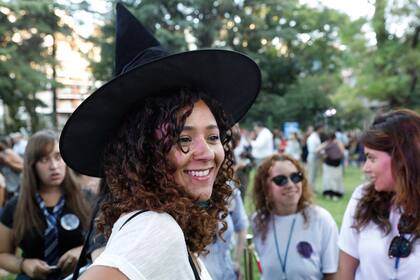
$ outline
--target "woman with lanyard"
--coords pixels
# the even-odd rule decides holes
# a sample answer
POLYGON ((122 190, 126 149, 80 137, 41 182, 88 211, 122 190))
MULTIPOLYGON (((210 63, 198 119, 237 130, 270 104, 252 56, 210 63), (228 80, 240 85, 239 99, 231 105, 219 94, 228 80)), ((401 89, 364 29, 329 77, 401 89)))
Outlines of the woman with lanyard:
POLYGON ((302 166, 298 161, 287 155, 273 155, 262 163, 257 170, 254 181, 254 195, 256 212, 253 216, 252 222, 255 248, 260 258, 263 280, 282 279, 304 280, 313 279, 334 279, 338 266, 338 248, 336 244, 338 237, 338 230, 335 222, 329 212, 318 206, 313 205, 310 200, 311 194, 306 175, 302 166))
POLYGON ((406 280, 419 279, 420 275, 420 154, 420 115, 413 111, 407 110, 396 110, 377 116, 370 127, 363 132, 361 139, 367 159, 363 167, 363 171, 370 179, 369 183, 359 186, 354 192, 345 212, 339 238, 340 256, 339 280, 354 279, 367 279, 378 280, 391 279, 406 280))
POLYGON ((12 273, 18 274, 17 280, 29 279, 58 279, 62 276, 70 273, 76 264, 83 242, 83 232, 87 228, 89 212, 87 204, 69 169, 65 164, 60 155, 57 136, 52 131, 41 131, 34 134, 29 140, 25 153, 22 180, 22 186, 18 197, 11 199, 5 207, 0 226, 0 267, 12 273), (15 252, 17 247, 22 250, 22 257, 16 256, 15 252))
POLYGON ((219 223, 226 224, 223 220, 228 212, 228 199, 232 191, 227 184, 232 178, 231 126, 242 118, 253 103, 259 91, 261 78, 258 66, 249 58, 237 52, 217 49, 198 50, 170 55, 130 12, 119 2, 117 9, 115 78, 100 88, 90 96, 77 108, 64 127, 60 142, 63 157, 67 164, 82 174, 99 177, 104 176, 110 192, 103 202, 97 228, 109 237, 106 247, 90 268, 81 275, 81 279, 126 279, 167 280, 211 279, 202 263, 197 258, 213 240, 225 230, 225 226, 218 228, 219 223))

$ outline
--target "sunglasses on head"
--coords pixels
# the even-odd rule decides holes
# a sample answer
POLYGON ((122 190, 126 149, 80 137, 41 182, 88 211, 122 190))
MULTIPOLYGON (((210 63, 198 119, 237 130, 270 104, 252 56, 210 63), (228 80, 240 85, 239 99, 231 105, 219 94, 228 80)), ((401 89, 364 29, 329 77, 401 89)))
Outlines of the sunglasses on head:
POLYGON ((303 174, 299 172, 293 172, 295 173, 291 173, 290 176, 283 175, 279 175, 272 178, 272 180, 277 186, 282 187, 288 184, 289 177, 291 181, 296 184, 302 181, 303 179, 303 174))

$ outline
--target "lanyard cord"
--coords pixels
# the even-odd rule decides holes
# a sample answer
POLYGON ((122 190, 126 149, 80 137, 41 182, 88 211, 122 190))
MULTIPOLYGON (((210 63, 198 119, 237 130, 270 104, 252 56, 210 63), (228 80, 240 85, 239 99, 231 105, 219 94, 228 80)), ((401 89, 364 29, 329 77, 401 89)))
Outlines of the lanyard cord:
POLYGON ((292 235, 296 220, 296 215, 293 219, 291 227, 289 233, 288 240, 285 252, 284 258, 284 262, 280 255, 278 241, 275 222, 274 214, 273 216, 273 226, 274 236, 276 248, 277 255, 281 265, 282 271, 285 275, 286 271, 286 266, 289 248, 290 247, 291 239, 292 235))

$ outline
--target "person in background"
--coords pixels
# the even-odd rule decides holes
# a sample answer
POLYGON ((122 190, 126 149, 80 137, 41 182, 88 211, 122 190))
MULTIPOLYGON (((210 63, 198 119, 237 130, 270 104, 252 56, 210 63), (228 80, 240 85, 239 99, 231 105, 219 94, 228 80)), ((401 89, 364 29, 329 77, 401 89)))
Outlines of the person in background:
POLYGON ((216 49, 200 50, 169 54, 123 4, 117 3, 116 33, 115 78, 90 95, 75 111, 65 125, 60 140, 62 156, 68 165, 82 174, 105 178, 109 191, 101 207, 101 216, 97 219, 98 228, 108 239, 105 249, 88 269, 82 274, 80 279, 184 280, 197 279, 206 280, 211 278, 199 257, 216 236, 220 237, 226 228, 225 218, 228 213, 228 199, 233 191, 228 184, 233 178, 233 156, 231 144, 231 127, 246 114, 259 92, 261 80, 260 70, 253 60, 238 52, 216 49))
POLYGON ((231 280, 242 279, 242 274, 240 270, 241 260, 244 251, 248 226, 248 218, 246 214, 239 189, 234 189, 232 196, 229 203, 229 214, 225 220, 227 224, 227 228, 221 239, 219 236, 214 242, 207 246, 208 254, 200 257, 213 280, 231 280), (233 247, 233 259, 232 261, 231 252, 233 247))
POLYGON ((303 135, 302 140, 301 138, 302 152, 302 156, 301 160, 303 163, 307 163, 308 150, 307 147, 307 140, 312 133, 313 131, 313 126, 308 126, 306 131, 303 135))
POLYGON ((273 132, 273 151, 276 153, 283 154, 285 151, 287 144, 288 141, 287 140, 284 136, 282 131, 280 129, 276 128, 273 132))
POLYGON ((6 201, 7 201, 19 193, 20 185, 20 177, 23 167, 23 162, 22 158, 11 149, 9 145, 9 141, 4 137, 0 143, 0 171, 5 178, 6 188, 6 201))
POLYGON ((273 135, 269 129, 264 126, 261 122, 254 122, 254 130, 256 134, 256 138, 250 141, 252 148, 252 156, 254 157, 256 165, 257 166, 266 158, 272 155, 274 151, 273 135))
POLYGON ((338 248, 336 243, 338 238, 338 231, 337 226, 331 215, 327 210, 311 203, 311 191, 302 166, 298 161, 287 155, 274 155, 264 161, 257 170, 254 183, 254 195, 256 211, 252 217, 253 239, 256 250, 260 258, 263 280, 282 279, 306 280, 311 279, 334 279, 338 268, 338 248))
POLYGON ((245 135, 242 135, 240 128, 237 123, 232 129, 232 145, 234 156, 234 175, 235 179, 239 182, 239 188, 241 195, 242 201, 245 201, 246 193, 249 181, 249 176, 250 172, 254 166, 254 159, 252 156, 252 148, 245 135))
POLYGON ((302 151, 301 144, 299 140, 299 137, 297 132, 294 132, 290 133, 289 139, 287 142, 287 144, 285 150, 285 154, 288 155, 297 160, 300 161, 302 156, 302 151))
POLYGON ((326 140, 318 147, 317 152, 322 155, 323 159, 323 196, 328 199, 337 200, 341 198, 344 193, 343 172, 342 163, 343 165, 344 151, 345 149, 343 144, 335 138, 335 132, 328 132, 326 135, 326 140))
POLYGON ((349 151, 347 147, 348 147, 349 143, 349 139, 346 133, 342 131, 341 127, 338 127, 336 130, 335 135, 336 139, 341 143, 344 148, 344 154, 341 166, 343 170, 343 174, 344 172, 346 167, 347 167, 349 160, 349 151))
POLYGON ((308 181, 309 185, 312 189, 312 191, 316 191, 316 182, 319 166, 321 161, 318 153, 318 149, 321 144, 321 134, 324 128, 322 124, 319 124, 314 127, 314 131, 309 136, 306 143, 308 152, 307 159, 307 163, 308 181))
POLYGON ((57 136, 52 131, 41 131, 34 134, 29 140, 25 153, 22 181, 22 187, 19 195, 8 201, 4 209, 0 225, 0 267, 12 273, 18 274, 17 280, 33 279, 60 279, 64 275, 69 274, 75 266, 80 253, 85 231, 88 223, 89 209, 80 189, 71 175, 68 168, 62 160, 59 149, 57 136), (15 254, 17 247, 21 250, 21 257, 15 254))
POLYGON ((22 133, 18 132, 15 132, 10 135, 12 142, 12 147, 13 151, 21 157, 23 158, 24 156, 24 152, 27 144, 27 140, 23 137, 22 133))
POLYGON ((371 181, 356 188, 348 204, 344 215, 339 238, 340 257, 339 280, 360 279, 370 279, 374 280, 391 279, 405 280, 418 279, 420 275, 420 168, 420 115, 413 111, 401 109, 380 114, 376 116, 372 124, 363 133, 360 139, 364 146, 365 154, 367 159, 363 166, 364 172, 371 181))

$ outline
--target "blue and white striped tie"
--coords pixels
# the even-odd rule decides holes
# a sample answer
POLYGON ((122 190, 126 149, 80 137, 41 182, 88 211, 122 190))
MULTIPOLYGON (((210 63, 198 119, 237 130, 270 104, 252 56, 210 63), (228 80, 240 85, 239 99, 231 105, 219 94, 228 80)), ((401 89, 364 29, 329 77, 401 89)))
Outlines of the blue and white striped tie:
POLYGON ((44 253, 45 261, 50 265, 56 265, 58 261, 59 254, 58 249, 58 218, 62 212, 65 200, 63 195, 60 199, 56 205, 51 213, 49 213, 46 207, 44 202, 39 194, 37 192, 36 197, 38 204, 44 215, 46 223, 47 223, 47 227, 44 232, 44 253))

